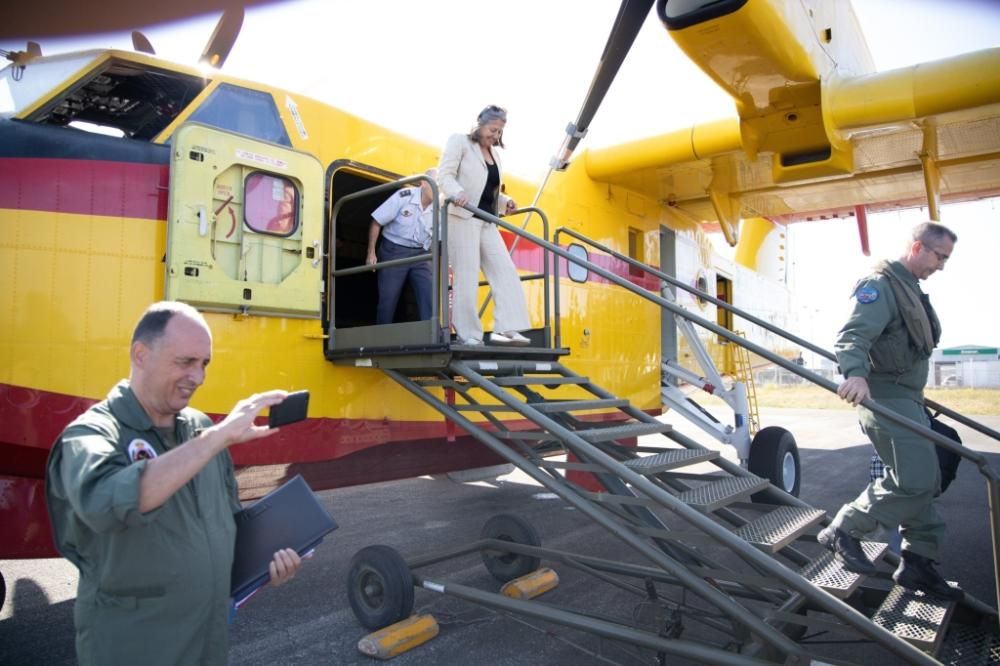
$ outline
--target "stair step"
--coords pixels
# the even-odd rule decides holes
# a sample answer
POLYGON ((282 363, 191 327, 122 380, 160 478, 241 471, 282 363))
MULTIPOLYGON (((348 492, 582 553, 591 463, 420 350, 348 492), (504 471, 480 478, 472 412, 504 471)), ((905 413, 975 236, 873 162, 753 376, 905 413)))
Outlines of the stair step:
POLYGON ((561 356, 567 356, 570 352, 569 348, 561 347, 553 348, 541 346, 508 346, 492 344, 468 346, 460 344, 456 341, 452 341, 449 348, 455 357, 460 359, 481 360, 519 360, 523 359, 532 360, 546 360, 555 361, 561 356))
POLYGON ((717 451, 702 450, 677 449, 664 451, 651 455, 627 460, 623 463, 631 469, 645 475, 654 475, 668 470, 717 459, 719 455, 717 451))
POLYGON ((816 509, 787 506, 782 506, 770 512, 737 529, 734 533, 745 541, 770 553, 775 553, 786 546, 811 526, 819 522, 825 515, 824 511, 816 509))
POLYGON ((953 624, 949 626, 937 657, 943 664, 966 665, 981 665, 1000 664, 1000 636, 995 627, 989 629, 964 625, 953 624))
POLYGON ((481 413, 504 412, 512 412, 517 411, 513 408, 502 404, 461 404, 459 405, 454 405, 454 410, 462 412, 477 412, 481 413))
MULTIPOLYGON (((577 400, 525 403, 526 406, 543 413, 563 413, 580 410, 615 408, 628 406, 629 402, 625 399, 604 399, 584 400, 577 400)), ((482 412, 509 412, 520 411, 502 404, 464 404, 454 406, 457 411, 482 412)))
POLYGON ((530 403, 530 406, 538 411, 545 413, 560 412, 566 412, 580 410, 615 408, 628 406, 628 399, 614 399, 575 400, 561 401, 556 401, 537 403, 530 403))
MULTIPOLYGON (((803 566, 799 571, 800 575, 825 591, 839 598, 845 598, 851 595, 863 579, 862 575, 848 571, 837 560, 832 552, 824 551, 821 556, 803 566)), ((861 541, 862 549, 871 562, 877 562, 884 554, 888 548, 888 544, 869 541, 861 541)))
POLYGON ((492 378, 492 382, 499 386, 526 386, 541 385, 546 386, 587 384, 591 382, 590 378, 577 376, 511 376, 507 377, 496 377, 492 378))
POLYGON ((417 385, 424 387, 446 387, 453 388, 461 384, 467 387, 467 382, 460 382, 455 379, 444 379, 440 378, 428 379, 421 379, 419 378, 414 380, 417 385))
POLYGON ((951 602, 910 590, 897 585, 893 587, 872 617, 872 621, 881 627, 907 641, 916 647, 932 655, 937 652, 945 632, 945 627, 957 603, 951 602))
POLYGON ((601 442, 668 432, 672 430, 672 425, 664 423, 651 423, 638 422, 621 425, 610 426, 581 430, 577 430, 576 434, 589 442, 601 442))
MULTIPOLYGON (((573 431, 579 436, 589 442, 611 441, 619 439, 669 431, 673 427, 668 424, 654 424, 638 423, 626 425, 588 429, 573 431)), ((540 441, 554 441, 560 438, 546 430, 530 429, 529 430, 511 431, 496 433, 496 436, 505 439, 540 441)))
POLYGON ((677 498, 694 508, 707 512, 712 512, 731 503, 748 497, 754 493, 768 487, 769 483, 766 479, 750 475, 752 476, 739 476, 725 477, 679 494, 677 498))

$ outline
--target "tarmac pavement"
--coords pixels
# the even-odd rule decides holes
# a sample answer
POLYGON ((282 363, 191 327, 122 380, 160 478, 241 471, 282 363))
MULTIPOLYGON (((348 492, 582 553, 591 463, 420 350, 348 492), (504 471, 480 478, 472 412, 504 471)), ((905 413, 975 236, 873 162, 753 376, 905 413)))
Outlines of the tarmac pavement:
MULTIPOLYGON (((377 664, 357 651, 357 641, 366 634, 348 606, 345 587, 350 558, 361 548, 376 543, 391 545, 409 558, 476 539, 484 522, 497 513, 515 513, 528 519, 539 532, 546 547, 642 563, 629 549, 581 514, 517 471, 493 482, 459 483, 443 478, 421 478, 320 492, 322 501, 340 525, 289 585, 262 591, 239 612, 231 631, 230 662, 251 665, 377 664)), ((654 664, 655 655, 554 625, 497 612, 445 595, 417 590, 414 611, 432 613, 441 625, 440 636, 392 661, 400 666, 419 664, 453 665, 654 664)), ((74 663, 72 614, 77 572, 65 560, 0 561, 7 586, 6 602, 0 616, 0 664, 55 666, 74 663)), ((762 425, 781 425, 796 435, 804 470, 800 498, 832 513, 867 484, 871 448, 858 428, 854 411, 762 409, 762 425)), ((976 470, 963 462, 958 478, 940 502, 949 530, 941 571, 980 599, 995 604, 984 482, 976 470)), ((558 604, 616 616, 642 615, 645 610, 635 599, 576 571, 557 567, 561 586, 544 597, 558 604)), ((477 554, 434 565, 419 571, 423 576, 495 591, 500 586, 486 571, 477 554)), ((965 445, 988 454, 995 469, 1000 470, 1000 445, 959 426, 965 445)), ((832 646, 830 656, 864 662, 872 660, 862 647, 832 646)), ((689 424, 674 424, 680 431, 719 449, 689 424)), ((1000 431, 1000 417, 982 417, 980 421, 1000 431)), ((894 664, 893 657, 879 651, 879 666, 894 664)))

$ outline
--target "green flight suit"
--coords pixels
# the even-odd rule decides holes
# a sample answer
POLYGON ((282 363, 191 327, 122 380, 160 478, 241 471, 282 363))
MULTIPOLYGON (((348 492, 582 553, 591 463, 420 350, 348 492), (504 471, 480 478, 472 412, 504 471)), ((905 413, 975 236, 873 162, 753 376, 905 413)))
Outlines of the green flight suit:
POLYGON ((218 455, 161 507, 143 514, 138 509, 139 482, 150 447, 157 456, 190 439, 212 423, 204 414, 189 408, 177 415, 173 436, 163 436, 144 411, 126 380, 113 387, 106 400, 91 407, 65 429, 51 450, 47 468, 46 497, 57 549, 78 568, 80 574, 74 613, 77 657, 81 666, 228 664, 228 621, 230 581, 235 535, 234 513, 240 509, 232 462, 228 451, 218 455))
MULTIPOLYGON (((885 464, 885 478, 873 480, 856 499, 842 507, 833 521, 833 525, 858 538, 872 534, 880 524, 889 531, 901 527, 903 549, 937 560, 946 527, 934 506, 940 487, 940 473, 934 443, 859 405, 859 419, 861 426, 885 464)), ((923 409, 923 389, 927 381, 929 354, 915 344, 907 330, 899 304, 887 276, 877 273, 858 283, 855 289, 855 303, 852 315, 839 333, 835 348, 841 371, 845 378, 858 376, 867 378, 872 399, 882 406, 929 428, 929 421, 923 409)), ((889 270, 921 294, 918 279, 899 262, 889 263, 889 270)), ((936 326, 937 319, 926 297, 922 296, 923 306, 936 326)))

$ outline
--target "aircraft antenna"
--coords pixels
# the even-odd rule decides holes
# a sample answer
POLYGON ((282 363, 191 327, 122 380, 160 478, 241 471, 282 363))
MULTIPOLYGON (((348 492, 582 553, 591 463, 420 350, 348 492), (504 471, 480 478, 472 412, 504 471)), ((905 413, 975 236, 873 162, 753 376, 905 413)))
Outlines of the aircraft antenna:
POLYGON ((155 55, 155 51, 149 39, 140 31, 133 31, 131 34, 131 38, 134 50, 138 52, 146 53, 151 55, 155 55))
POLYGON ((24 51, 11 51, 0 49, 0 55, 11 62, 13 66, 12 76, 13 80, 18 81, 22 78, 26 65, 33 59, 42 56, 41 48, 39 44, 33 41, 28 41, 24 51))

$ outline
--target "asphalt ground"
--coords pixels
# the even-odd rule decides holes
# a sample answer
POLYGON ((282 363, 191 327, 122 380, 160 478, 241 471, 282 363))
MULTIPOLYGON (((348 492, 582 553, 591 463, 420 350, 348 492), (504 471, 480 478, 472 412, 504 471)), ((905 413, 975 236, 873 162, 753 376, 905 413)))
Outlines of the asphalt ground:
MULTIPOLYGON (((341 526, 321 546, 290 585, 263 591, 240 610, 231 631, 230 662, 243 665, 373 664, 378 662, 359 653, 357 643, 367 632, 359 625, 347 603, 346 582, 350 558, 361 548, 375 543, 390 545, 409 558, 475 540, 484 522, 497 513, 515 513, 527 519, 538 529, 545 547, 638 563, 644 560, 607 532, 517 471, 493 481, 468 483, 429 477, 320 492, 319 497, 341 526)), ((608 664, 656 664, 655 654, 555 625, 478 606, 447 595, 417 589, 414 610, 435 616, 441 633, 431 641, 392 660, 396 664, 489 665, 608 664)), ((7 586, 6 602, 0 614, 0 664, 49 665, 74 664, 72 610, 76 581, 76 570, 64 560, 0 561, 7 586)), ((871 447, 859 431, 853 411, 762 409, 762 425, 780 425, 792 431, 799 443, 803 472, 801 499, 832 513, 866 485, 871 447)), ((940 570, 982 600, 995 603, 984 481, 975 469, 963 462, 956 482, 942 498, 940 508, 950 528, 940 570)), ((649 621, 652 609, 637 598, 570 568, 553 565, 560 576, 560 587, 542 597, 549 602, 591 613, 635 618, 641 624, 649 621)), ((468 555, 418 570, 424 577, 495 591, 500 587, 483 566, 478 555, 468 555)), ((899 664, 894 656, 864 646, 832 645, 821 648, 831 657, 858 663, 899 664)), ((995 469, 1000 469, 1000 445, 959 426, 965 445, 988 454, 995 469)), ((689 424, 674 424, 680 431, 719 449, 689 424)), ((985 417, 979 420, 1000 431, 1000 417, 985 417)), ((684 638, 695 638, 699 628, 686 626, 684 638)), ((677 658, 666 663, 688 663, 677 658)))

